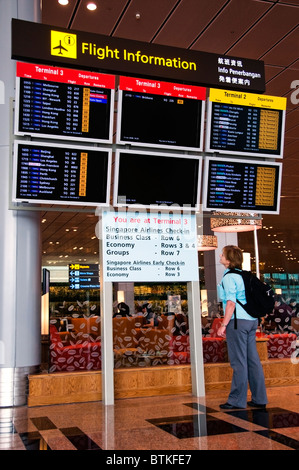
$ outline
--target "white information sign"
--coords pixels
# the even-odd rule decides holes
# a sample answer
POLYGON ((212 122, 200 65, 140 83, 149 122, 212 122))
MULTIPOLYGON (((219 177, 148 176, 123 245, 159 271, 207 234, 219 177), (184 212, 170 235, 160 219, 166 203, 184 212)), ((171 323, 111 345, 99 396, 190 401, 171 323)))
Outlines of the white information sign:
POLYGON ((102 220, 103 265, 104 275, 104 281, 113 282, 163 282, 198 281, 198 264, 196 218, 194 214, 172 213, 174 214, 131 212, 117 212, 104 210, 102 220))

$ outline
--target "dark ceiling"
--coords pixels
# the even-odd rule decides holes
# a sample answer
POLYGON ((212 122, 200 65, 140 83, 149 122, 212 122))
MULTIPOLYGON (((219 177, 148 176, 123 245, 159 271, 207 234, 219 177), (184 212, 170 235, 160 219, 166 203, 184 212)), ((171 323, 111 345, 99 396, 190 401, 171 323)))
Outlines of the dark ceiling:
MULTIPOLYGON (((60 5, 57 0, 42 0, 42 22, 52 25, 146 42, 183 48, 231 55, 265 61, 266 94, 287 97, 287 106, 281 204, 280 215, 264 215, 263 220, 263 229, 258 231, 258 239, 260 250, 260 272, 279 272, 298 273, 299 253, 298 246, 299 220, 298 216, 299 196, 299 93, 294 86, 299 87, 299 0, 274 1, 242 0, 95 0, 96 10, 90 12, 87 8, 88 0, 70 0, 67 6, 60 5)), ((43 225, 43 265, 55 262, 59 264, 84 259, 94 262, 98 256, 98 241, 95 237, 96 217, 92 214, 68 212, 55 212, 47 211, 42 215, 43 225)), ((252 231, 239 235, 239 246, 254 255, 254 245, 252 231)))

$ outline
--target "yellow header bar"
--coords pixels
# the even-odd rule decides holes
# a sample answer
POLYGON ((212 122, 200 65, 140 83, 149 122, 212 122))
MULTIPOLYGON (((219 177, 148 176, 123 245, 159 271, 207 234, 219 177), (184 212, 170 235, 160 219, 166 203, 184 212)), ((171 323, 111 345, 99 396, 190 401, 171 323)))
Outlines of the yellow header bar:
POLYGON ((251 93, 234 91, 228 90, 214 89, 210 88, 210 101, 230 104, 248 106, 271 109, 286 110, 287 98, 265 95, 255 94, 251 93))

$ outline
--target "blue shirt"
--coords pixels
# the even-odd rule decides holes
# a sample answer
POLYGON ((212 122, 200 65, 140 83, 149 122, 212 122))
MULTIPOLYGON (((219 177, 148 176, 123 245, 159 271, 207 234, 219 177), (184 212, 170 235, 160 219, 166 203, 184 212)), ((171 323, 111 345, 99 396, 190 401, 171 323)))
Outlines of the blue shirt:
MULTIPOLYGON (((225 310, 227 301, 230 300, 236 304, 236 317, 239 319, 252 320, 256 320, 246 312, 241 305, 236 302, 237 298, 242 304, 246 303, 245 289, 244 282, 241 275, 234 273, 230 273, 223 276, 221 283, 217 287, 218 294, 219 298, 223 303, 224 312, 225 310)), ((226 269, 224 274, 230 270, 226 269)))

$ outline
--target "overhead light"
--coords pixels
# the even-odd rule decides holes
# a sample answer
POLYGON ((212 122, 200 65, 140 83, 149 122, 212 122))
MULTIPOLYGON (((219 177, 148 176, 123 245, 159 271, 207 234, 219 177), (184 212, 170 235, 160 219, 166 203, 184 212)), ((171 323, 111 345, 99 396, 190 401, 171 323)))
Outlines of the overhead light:
POLYGON ((240 232, 251 231, 262 228, 262 219, 257 220, 253 218, 242 218, 245 217, 254 217, 256 214, 236 213, 231 213, 229 218, 227 213, 214 213, 214 216, 218 216, 210 220, 211 225, 211 229, 215 232, 240 232))
POLYGON ((218 245, 217 237, 213 235, 199 235, 197 238, 197 250, 200 251, 209 251, 217 249, 218 245))
POLYGON ((69 0, 58 0, 58 3, 61 5, 65 6, 69 4, 69 0))
POLYGON ((89 2, 87 5, 87 9, 91 11, 93 11, 97 9, 97 5, 93 2, 89 2))

